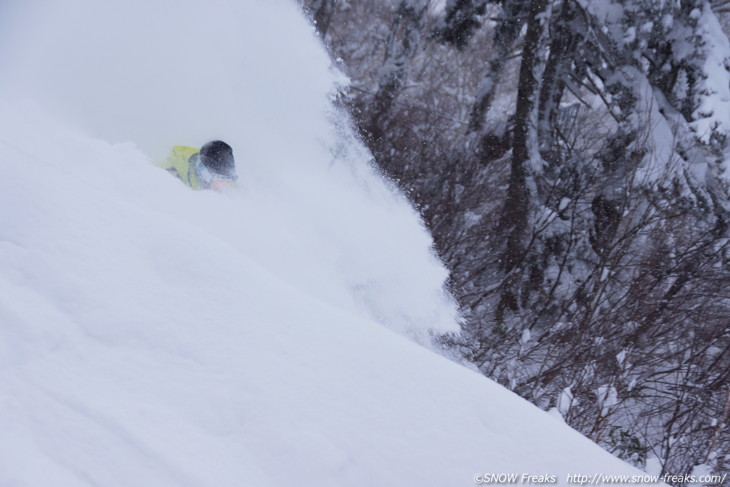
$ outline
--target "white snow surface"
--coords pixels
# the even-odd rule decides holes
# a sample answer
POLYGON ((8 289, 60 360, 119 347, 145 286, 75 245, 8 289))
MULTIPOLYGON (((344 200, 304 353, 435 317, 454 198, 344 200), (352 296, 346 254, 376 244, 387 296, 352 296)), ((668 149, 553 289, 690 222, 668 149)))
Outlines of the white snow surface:
POLYGON ((431 331, 456 330, 456 308, 441 288, 447 273, 431 253, 429 237, 410 206, 368 166, 368 156, 330 105, 329 95, 340 80, 297 7, 286 1, 37 0, 5 3, 0 8, 0 168, 0 486, 312 486, 469 486, 477 473, 553 474, 564 485, 568 473, 639 473, 556 420, 483 377, 405 338, 425 339, 431 331), (239 187, 222 194, 192 191, 153 164, 174 143, 198 145, 212 138, 222 138, 233 144, 242 178, 239 187))

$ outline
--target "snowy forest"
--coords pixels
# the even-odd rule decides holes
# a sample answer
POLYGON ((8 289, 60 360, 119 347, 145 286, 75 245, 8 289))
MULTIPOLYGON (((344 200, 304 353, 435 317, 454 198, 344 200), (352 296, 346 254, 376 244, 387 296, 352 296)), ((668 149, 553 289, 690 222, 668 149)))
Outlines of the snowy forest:
POLYGON ((684 474, 699 468, 718 473, 730 470, 730 242, 730 42, 730 2, 720 0, 299 0, 338 67, 351 79, 339 94, 337 104, 346 108, 378 167, 409 196, 434 239, 435 251, 449 269, 449 287, 462 315, 460 332, 435 335, 442 352, 464 362, 545 410, 556 408, 568 424, 621 459, 643 468, 656 461, 663 473, 684 474))

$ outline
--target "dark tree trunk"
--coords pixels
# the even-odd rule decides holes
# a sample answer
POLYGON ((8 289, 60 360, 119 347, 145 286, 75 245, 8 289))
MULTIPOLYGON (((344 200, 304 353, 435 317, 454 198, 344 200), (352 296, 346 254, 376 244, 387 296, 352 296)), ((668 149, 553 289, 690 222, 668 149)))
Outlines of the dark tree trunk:
POLYGON ((324 39, 328 31, 335 8, 335 4, 338 0, 314 0, 308 10, 314 24, 320 36, 324 39))
MULTIPOLYGON (((527 172, 525 164, 529 159, 528 135, 534 103, 536 89, 538 84, 534 72, 538 61, 537 53, 541 37, 541 15, 547 7, 548 0, 531 0, 530 4, 528 25, 526 33, 520 70, 513 136, 513 147, 508 190, 499 225, 500 233, 506 240, 506 247, 502 263, 504 271, 509 274, 522 262, 526 248, 526 239, 529 217, 529 193, 526 184, 527 172)), ((516 285, 508 278, 503 289, 497 312, 499 317, 506 308, 516 310, 518 303, 516 285)))
POLYGON ((569 27, 573 15, 569 0, 563 0, 559 15, 554 24, 554 28, 551 36, 550 53, 544 69, 538 107, 538 134, 541 143, 551 139, 551 129, 555 126, 557 111, 565 86, 566 63, 570 63, 569 53, 574 44, 574 40, 569 27))
POLYGON ((498 84, 510 53, 514 47, 524 23, 530 3, 526 0, 503 2, 502 20, 495 30, 493 40, 493 50, 488 63, 488 69, 478 88, 476 99, 471 111, 469 126, 470 131, 479 132, 482 127, 487 113, 491 107, 498 84))

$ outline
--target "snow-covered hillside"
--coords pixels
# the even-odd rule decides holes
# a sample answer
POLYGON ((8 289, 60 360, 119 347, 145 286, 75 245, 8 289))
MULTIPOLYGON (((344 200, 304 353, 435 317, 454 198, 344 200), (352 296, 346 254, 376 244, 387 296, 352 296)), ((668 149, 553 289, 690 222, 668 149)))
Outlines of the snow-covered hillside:
POLYGON ((0 108, 0 397, 0 486, 282 486, 473 486, 475 473, 549 474, 565 484, 569 473, 638 474, 558 421, 481 376, 447 360, 405 337, 426 341, 429 331, 456 330, 456 309, 441 288, 447 273, 431 254, 429 238, 411 207, 369 168, 367 156, 328 101, 338 80, 311 30, 294 5, 285 1, 230 0, 209 2, 40 0, 3 3, 0 61, 3 73, 0 108), (198 145, 212 138, 222 138, 233 144, 242 178, 240 186, 223 194, 192 191, 152 164, 174 143, 198 145))

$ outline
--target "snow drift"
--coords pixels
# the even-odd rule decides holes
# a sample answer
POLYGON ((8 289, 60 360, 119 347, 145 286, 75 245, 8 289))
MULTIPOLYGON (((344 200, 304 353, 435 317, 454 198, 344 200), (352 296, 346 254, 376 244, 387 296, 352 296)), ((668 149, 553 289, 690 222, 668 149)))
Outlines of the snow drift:
POLYGON ((477 472, 552 474, 563 484, 568 473, 636 473, 567 427, 484 378, 426 350, 379 324, 414 337, 455 328, 456 309, 441 289, 447 272, 432 256, 429 237, 406 202, 369 168, 366 154, 330 107, 328 96, 337 80, 312 32, 293 4, 281 1, 224 1, 206 2, 51 0, 4 3, 0 61, 3 71, 0 114, 0 372, 0 486, 182 486, 274 486, 471 485, 477 472), (173 143, 198 144, 219 136, 234 145, 243 184, 228 193, 193 192, 152 164, 173 143))

